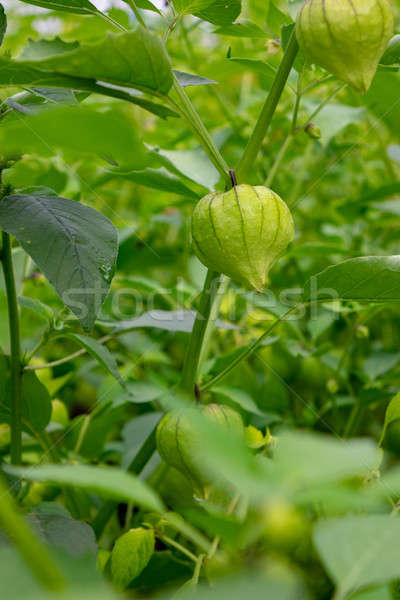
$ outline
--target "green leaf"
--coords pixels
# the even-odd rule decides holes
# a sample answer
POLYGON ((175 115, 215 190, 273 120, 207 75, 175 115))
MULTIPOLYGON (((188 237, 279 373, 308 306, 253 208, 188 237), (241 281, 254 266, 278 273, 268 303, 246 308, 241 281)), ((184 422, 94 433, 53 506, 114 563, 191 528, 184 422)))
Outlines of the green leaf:
POLYGON ((396 34, 390 41, 380 61, 381 64, 385 65, 389 65, 396 64, 400 63, 400 35, 396 34))
POLYGON ((151 162, 151 157, 128 120, 114 110, 104 113, 78 106, 59 107, 37 114, 9 121, 2 126, 0 133, 0 144, 5 147, 7 155, 12 156, 18 153, 36 153, 40 155, 54 155, 56 149, 69 150, 78 153, 88 153, 113 157, 121 163, 126 163, 135 168, 142 168, 151 162))
POLYGON ((56 37, 49 40, 45 39, 39 40, 28 39, 28 46, 25 46, 22 52, 19 56, 19 60, 41 60, 51 56, 65 53, 74 50, 79 47, 79 42, 64 42, 60 37, 56 37))
POLYGON ((391 581, 396 578, 400 577, 400 520, 391 518, 387 515, 372 515, 368 516, 351 516, 318 522, 314 532, 314 540, 321 557, 328 571, 339 588, 335 598, 344 599, 349 593, 358 589, 391 581))
POLYGON ((173 71, 181 86, 184 87, 201 85, 212 84, 216 84, 216 81, 205 78, 198 75, 188 73, 176 70, 173 71))
POLYGON ((177 12, 181 14, 192 14, 196 11, 200 11, 204 9, 213 4, 214 0, 174 0, 173 4, 177 12))
POLYGON ((20 306, 24 308, 33 312, 40 317, 45 321, 50 322, 53 320, 54 314, 51 308, 46 305, 37 299, 23 296, 19 296, 18 299, 20 306))
MULTIPOLYGON (((198 199, 200 196, 188 187, 176 176, 168 172, 165 168, 157 169, 148 168, 140 171, 131 171, 127 173, 115 174, 117 178, 123 178, 143 186, 194 199, 198 199)), ((107 177, 112 177, 113 173, 104 176, 107 177)))
MULTIPOLYGON (((136 318, 130 320, 113 323, 101 323, 114 326, 116 331, 119 331, 144 327, 152 327, 169 331, 174 331, 191 332, 192 330, 196 314, 195 311, 181 310, 173 311, 156 310, 147 312, 136 318)), ((229 323, 217 320, 216 326, 226 329, 235 329, 236 327, 229 323)))
POLYGON ((384 423, 381 435, 379 442, 379 446, 381 446, 383 442, 388 428, 390 424, 400 419, 400 392, 395 395, 390 402, 386 410, 384 423))
POLYGON ((143 9, 152 11, 157 13, 161 15, 162 14, 154 4, 148 0, 136 0, 136 4, 138 8, 142 8, 143 9))
POLYGON ((7 18, 2 4, 0 4, 0 45, 2 44, 7 27, 7 18))
POLYGON ((63 11, 72 13, 77 14, 98 14, 99 11, 97 9, 89 0, 22 0, 23 2, 52 10, 59 11, 63 11))
POLYGON ((122 388, 126 389, 126 384, 123 380, 119 372, 117 363, 114 357, 110 352, 107 347, 100 343, 96 339, 86 336, 73 333, 67 333, 62 335, 76 342, 98 361, 100 365, 108 371, 120 384, 122 388))
POLYGON ((363 367, 364 372, 365 372, 369 379, 373 380, 388 372, 396 366, 400 359, 400 354, 396 353, 381 352, 377 352, 372 354, 369 358, 365 360, 363 367))
POLYGON ((76 77, 69 77, 60 73, 42 70, 38 67, 28 66, 28 62, 12 60, 6 57, 0 57, 0 86, 11 86, 57 88, 97 93, 110 97, 124 100, 139 106, 146 110, 163 118, 170 116, 178 116, 177 113, 166 107, 150 101, 137 95, 135 91, 122 86, 111 85, 104 82, 99 83, 90 78, 76 77))
POLYGON ((252 398, 248 393, 243 390, 236 388, 222 386, 218 386, 213 388, 213 392, 219 397, 223 399, 227 399, 232 403, 237 405, 246 411, 253 414, 262 415, 263 413, 258 407, 252 398))
MULTIPOLYGON (((365 108, 359 108, 337 103, 327 105, 313 120, 313 124, 317 125, 321 130, 322 134, 321 140, 325 143, 328 141, 341 131, 350 125, 362 120, 365 116, 365 108)), ((310 102, 311 112, 318 106, 315 104, 310 102)))
POLYGON ((137 416, 124 425, 122 432, 122 436, 124 444, 123 452, 122 465, 123 468, 128 469, 141 450, 146 441, 155 429, 164 414, 158 412, 152 412, 137 416))
POLYGON ((265 31, 253 22, 247 21, 242 21, 242 22, 229 25, 218 29, 213 32, 216 34, 228 36, 248 38, 261 38, 266 39, 267 35, 265 31))
POLYGON ((124 589, 142 572, 149 562, 155 548, 155 538, 153 530, 140 527, 132 529, 121 536, 116 542, 112 551, 111 558, 111 570, 114 583, 120 589, 124 589))
POLYGON ((211 163, 203 151, 199 149, 189 150, 174 150, 154 149, 157 153, 160 159, 168 169, 178 174, 182 174, 189 179, 208 189, 212 188, 219 181, 219 173, 211 163))
POLYGON ((77 487, 106 498, 110 498, 122 502, 132 502, 147 510, 158 512, 163 510, 162 502, 157 495, 147 484, 136 477, 117 468, 77 465, 46 465, 28 468, 7 467, 7 471, 16 476, 32 481, 43 482, 56 485, 77 487))
MULTIPOLYGON (((94 532, 88 524, 72 519, 68 514, 61 514, 52 509, 52 505, 49 503, 41 506, 40 504, 30 513, 27 518, 40 537, 51 546, 62 549, 72 556, 85 556, 88 554, 95 554, 97 549, 94 532)), ((54 504, 55 508, 60 508, 59 504, 54 504)))
POLYGON ((108 219, 93 209, 71 200, 54 196, 43 196, 30 193, 9 196, 0 201, 0 227, 9 233, 14 235, 26 252, 30 255, 52 284, 64 302, 78 318, 88 331, 92 328, 98 312, 107 295, 114 272, 118 248, 117 231, 108 219))
POLYGON ((268 63, 257 59, 242 58, 238 57, 230 58, 230 62, 237 64, 243 67, 247 70, 251 70, 259 75, 264 87, 269 88, 272 84, 275 78, 276 74, 275 68, 268 63))
POLYGON ((92 460, 98 459, 101 455, 108 437, 116 424, 122 420, 124 409, 122 405, 114 408, 112 401, 102 401, 90 414, 84 415, 80 415, 74 419, 71 425, 65 432, 65 442, 66 446, 81 456, 87 459, 92 460))
POLYGON ((211 4, 204 9, 194 12, 195 16, 205 21, 207 21, 215 25, 223 26, 227 26, 229 25, 238 18, 241 12, 241 0, 214 0, 211 4))
POLYGON ((351 259, 330 267, 310 279, 305 285, 303 296, 304 301, 309 302, 335 299, 383 302, 396 301, 400 300, 400 256, 395 255, 386 257, 374 256, 351 259))
POLYGON ((28 68, 37 68, 44 72, 48 71, 72 77, 95 79, 100 82, 137 89, 151 93, 167 94, 171 88, 173 83, 171 66, 168 56, 160 39, 139 25, 134 31, 118 34, 110 34, 102 41, 89 45, 83 45, 74 50, 40 60, 23 61, 28 68))
POLYGON ((349 477, 367 475, 378 463, 378 451, 376 445, 369 440, 354 440, 346 442, 328 436, 328 435, 305 433, 297 431, 290 431, 280 436, 274 459, 275 467, 278 476, 290 486, 317 484, 325 482, 342 480, 349 477))
MULTIPOLYGON (((23 375, 22 384, 22 422, 24 430, 30 434, 42 431, 46 428, 50 421, 52 407, 49 393, 45 386, 41 383, 33 371, 25 371, 23 375)), ((10 377, 9 358, 0 353, 0 423, 10 423, 11 413, 11 402, 10 389, 11 381, 10 377)))

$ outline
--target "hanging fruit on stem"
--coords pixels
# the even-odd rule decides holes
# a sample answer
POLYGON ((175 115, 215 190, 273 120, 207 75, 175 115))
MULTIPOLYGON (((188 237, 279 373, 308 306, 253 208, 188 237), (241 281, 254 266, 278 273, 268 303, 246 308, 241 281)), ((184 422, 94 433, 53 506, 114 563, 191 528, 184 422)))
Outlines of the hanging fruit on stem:
POLYGON ((361 93, 367 92, 375 75, 380 60, 393 33, 394 22, 392 10, 388 0, 306 0, 299 12, 296 27, 297 38, 300 48, 308 59, 331 73, 361 93))
MULTIPOLYGON (((196 425, 196 417, 199 418, 197 409, 192 408, 168 412, 158 424, 156 439, 158 452, 165 462, 179 471, 188 479, 198 495, 202 495, 211 482, 204 454, 208 450, 204 438, 196 425)), ((224 431, 229 432, 238 438, 244 440, 244 425, 241 417, 236 411, 225 405, 210 404, 201 408, 202 416, 219 426, 224 431)))
POLYGON ((192 234, 194 249, 201 262, 210 269, 228 276, 235 281, 260 291, 264 288, 269 270, 284 252, 294 236, 294 227, 291 214, 285 202, 275 193, 266 187, 246 185, 236 185, 226 193, 211 193, 200 200, 194 210, 192 221, 192 234))

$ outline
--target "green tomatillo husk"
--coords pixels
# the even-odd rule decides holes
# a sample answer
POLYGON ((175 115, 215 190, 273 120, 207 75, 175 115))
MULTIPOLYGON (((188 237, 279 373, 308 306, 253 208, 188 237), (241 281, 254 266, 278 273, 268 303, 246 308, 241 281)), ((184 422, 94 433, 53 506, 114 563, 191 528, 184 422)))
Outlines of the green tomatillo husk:
POLYGON ((202 263, 210 269, 226 275, 235 281, 260 291, 264 288, 269 270, 286 249, 294 235, 294 227, 291 214, 285 202, 273 191, 263 186, 242 185, 235 186, 227 192, 209 194, 200 200, 194 210, 192 221, 192 235, 195 252, 202 263))
POLYGON ((393 33, 394 22, 392 10, 388 0, 306 0, 298 14, 296 28, 298 43, 305 56, 312 62, 323 68, 351 86, 360 93, 367 92, 376 73, 379 62, 393 33))

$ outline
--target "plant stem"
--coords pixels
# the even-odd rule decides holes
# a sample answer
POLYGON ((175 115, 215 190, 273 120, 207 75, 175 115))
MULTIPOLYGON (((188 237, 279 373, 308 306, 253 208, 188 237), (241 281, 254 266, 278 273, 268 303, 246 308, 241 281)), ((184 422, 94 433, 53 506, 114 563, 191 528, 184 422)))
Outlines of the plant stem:
POLYGON ((2 476, 0 479, 0 525, 9 539, 15 546, 23 558, 28 567, 37 579, 46 588, 53 591, 59 591, 63 589, 65 585, 63 576, 58 566, 54 561, 47 548, 41 543, 27 523, 20 515, 4 480, 2 476))
POLYGON ((337 88, 322 102, 320 104, 311 115, 308 120, 308 122, 312 122, 312 121, 323 109, 335 96, 347 86, 347 84, 342 84, 337 88))
POLYGON ((196 565, 198 562, 198 557, 188 550, 183 546, 171 538, 167 536, 163 535, 159 536, 158 536, 160 540, 169 545, 175 548, 192 560, 196 565))
POLYGON ((286 138, 278 152, 278 153, 269 173, 265 183, 266 188, 271 186, 280 167, 285 157, 287 152, 293 141, 294 137, 293 133, 289 133, 286 138))
POLYGON ((174 102, 172 106, 175 110, 177 107, 181 114, 185 119, 189 127, 192 131, 199 139, 210 160, 219 172, 224 178, 226 182, 230 182, 229 172, 229 168, 227 164, 218 149, 215 145, 209 133, 189 98, 184 89, 180 84, 174 74, 174 89, 181 104, 177 106, 174 102))
POLYGON ((298 45, 294 29, 293 31, 283 58, 266 101, 260 115, 243 155, 236 170, 238 181, 245 181, 253 169, 256 159, 272 120, 274 114, 298 52, 298 45))
POLYGON ((204 391, 212 387, 222 379, 229 373, 243 360, 249 356, 261 345, 263 341, 275 327, 285 320, 291 313, 300 308, 303 307, 303 303, 292 308, 279 318, 258 338, 238 356, 224 369, 210 380, 201 385, 200 386, 200 391, 204 391))
POLYGON ((271 169, 265 183, 265 187, 270 187, 272 184, 283 160, 295 137, 300 105, 301 99, 301 85, 303 78, 303 70, 298 74, 296 96, 290 131, 282 145, 278 153, 271 169))
POLYGON ((124 32, 128 31, 121 25, 108 15, 100 11, 97 11, 97 15, 107 22, 111 24, 119 30, 123 32, 124 32))
POLYGON ((345 427, 343 434, 343 438, 347 439, 348 438, 352 435, 353 430, 357 422, 357 420, 359 416, 361 408, 360 403, 358 400, 356 400, 345 427))
POLYGON ((2 232, 2 245, 1 258, 4 276, 6 291, 8 310, 9 331, 10 343, 10 361, 11 383, 10 387, 11 405, 11 463, 17 465, 21 463, 22 453, 22 373, 20 330, 18 306, 12 255, 11 241, 8 233, 2 232))
POLYGON ((133 12, 137 20, 141 26, 146 27, 145 23, 138 9, 134 0, 126 0, 127 4, 129 5, 133 12))
MULTIPOLYGON (((169 104, 173 109, 178 111, 185 119, 190 129, 198 138, 211 161, 226 181, 229 181, 229 168, 218 149, 214 143, 210 135, 184 89, 180 84, 175 75, 173 73, 173 87, 181 104, 178 104, 168 97, 167 99, 169 104)), ((148 29, 146 24, 141 17, 134 0, 129 0, 129 4, 137 17, 142 26, 148 29)), ((168 33, 175 26, 179 19, 178 15, 168 29, 168 33)))
POLYGON ((191 335, 183 369, 183 373, 181 385, 184 390, 192 394, 197 381, 201 364, 206 355, 211 334, 215 324, 221 300, 227 285, 228 279, 211 270, 208 270, 200 301, 200 305, 191 335))

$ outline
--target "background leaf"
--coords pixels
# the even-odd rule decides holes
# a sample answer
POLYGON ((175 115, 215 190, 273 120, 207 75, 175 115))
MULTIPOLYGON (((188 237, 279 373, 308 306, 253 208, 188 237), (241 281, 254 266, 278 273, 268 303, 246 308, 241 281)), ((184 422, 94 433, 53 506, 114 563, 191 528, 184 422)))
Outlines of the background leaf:
POLYGON ((313 279, 306 283, 303 296, 305 301, 341 298, 350 300, 387 301, 400 300, 400 256, 378 257, 371 256, 351 259, 330 267, 313 277, 313 279))
POLYGON ((45 465, 37 467, 27 468, 8 467, 7 471, 17 476, 33 481, 50 483, 54 485, 71 486, 85 489, 102 497, 128 502, 133 502, 146 509, 158 512, 163 510, 162 504, 156 493, 145 483, 132 475, 118 469, 80 465, 45 465))
POLYGON ((387 582, 399 577, 400 573, 400 522, 385 515, 371 515, 369 516, 351 516, 319 522, 315 528, 314 537, 315 543, 325 565, 338 587, 338 598, 344 598, 351 592, 368 586, 387 582))
POLYGON ((152 93, 156 92, 167 94, 172 86, 173 81, 170 63, 162 43, 159 38, 139 26, 136 30, 115 35, 111 33, 103 40, 94 44, 82 46, 72 51, 37 61, 25 61, 23 64, 29 67, 36 67, 43 71, 48 71, 73 77, 94 79, 111 84, 139 89, 152 93))

